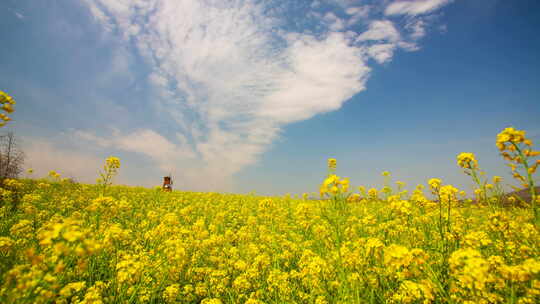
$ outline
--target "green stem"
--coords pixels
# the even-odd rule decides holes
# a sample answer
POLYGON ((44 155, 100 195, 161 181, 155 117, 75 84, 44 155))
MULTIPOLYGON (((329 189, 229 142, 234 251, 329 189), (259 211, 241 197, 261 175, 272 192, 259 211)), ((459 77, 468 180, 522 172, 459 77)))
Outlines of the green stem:
POLYGON ((437 196, 439 204, 439 230, 441 237, 442 240, 444 240, 443 226, 442 215, 442 202, 440 194, 439 189, 437 189, 437 196))
POLYGON ((523 164, 524 168, 527 173, 527 179, 531 196, 531 204, 535 222, 538 220, 538 213, 536 203, 536 197, 534 181, 531 172, 529 172, 529 166, 527 162, 528 157, 525 156, 521 150, 518 145, 512 142, 512 144, 515 148, 519 155, 521 159, 521 163, 523 164))
POLYGON ((448 202, 447 217, 447 229, 450 234, 451 231, 451 217, 450 219, 451 211, 451 200, 450 198, 448 202))
POLYGON ((476 170, 472 169, 471 168, 471 172, 473 179, 478 186, 482 191, 483 192, 481 196, 480 197, 481 200, 485 201, 492 210, 493 211, 494 211, 492 206, 487 198, 487 192, 485 188, 485 183, 483 184, 481 183, 479 178, 477 174, 476 175, 476 170))

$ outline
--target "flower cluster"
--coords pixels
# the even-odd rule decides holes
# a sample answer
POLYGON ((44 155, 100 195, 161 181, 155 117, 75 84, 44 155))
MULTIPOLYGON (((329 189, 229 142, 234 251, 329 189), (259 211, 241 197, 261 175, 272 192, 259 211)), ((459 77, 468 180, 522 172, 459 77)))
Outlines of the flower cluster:
POLYGON ((329 158, 327 162, 328 164, 328 169, 331 170, 335 170, 337 166, 337 160, 334 158, 329 158))
POLYGON ((526 137, 526 132, 522 130, 517 130, 511 127, 505 129, 497 135, 496 144, 504 159, 507 160, 512 171, 513 177, 520 181, 524 188, 529 188, 531 196, 531 200, 530 202, 535 219, 540 219, 540 213, 537 207, 536 198, 537 194, 535 190, 535 181, 533 176, 540 164, 540 158, 533 162, 533 158, 534 158, 540 155, 540 151, 536 151, 532 149, 533 142, 526 137))
POLYGON ((48 176, 54 180, 59 180, 61 176, 59 173, 53 170, 51 170, 50 172, 49 170, 48 176))
POLYGON ((104 194, 106 190, 106 188, 112 184, 112 181, 115 175, 117 175, 118 171, 120 167, 120 159, 112 156, 107 158, 102 172, 100 172, 100 178, 97 179, 97 183, 101 185, 102 185, 102 194, 104 194))
POLYGON ((320 194, 322 198, 326 195, 330 195, 335 196, 335 195, 347 193, 349 188, 349 180, 346 178, 341 178, 334 174, 332 174, 326 178, 320 187, 320 194))
POLYGON ((106 167, 107 167, 111 169, 119 169, 120 167, 120 159, 116 157, 112 157, 112 156, 106 159, 106 167))
POLYGON ((472 153, 460 153, 457 157, 457 165, 465 169, 474 169, 478 167, 478 164, 474 154, 472 153))
MULTIPOLYGON (((532 150, 532 140, 526 138, 526 132, 521 130, 516 130, 513 128, 507 128, 498 134, 496 144, 500 151, 503 158, 509 161, 509 165, 511 168, 514 177, 524 183, 526 183, 526 178, 517 170, 521 167, 525 169, 523 173, 530 175, 535 173, 540 163, 540 159, 532 163, 528 163, 529 159, 540 155, 540 151, 536 151, 532 150)), ((526 187, 530 185, 525 184, 526 187)))
MULTIPOLYGON (((0 98, 1 110, 2 110, 6 113, 10 114, 14 111, 13 107, 16 103, 14 99, 9 95, 5 92, 0 90, 0 98)), ((11 120, 11 118, 5 114, 4 113, 0 113, 0 127, 4 126, 7 122, 11 120)))
POLYGON ((435 178, 431 178, 430 180, 429 178, 428 184, 432 190, 433 191, 439 189, 441 185, 442 181, 439 179, 435 178))

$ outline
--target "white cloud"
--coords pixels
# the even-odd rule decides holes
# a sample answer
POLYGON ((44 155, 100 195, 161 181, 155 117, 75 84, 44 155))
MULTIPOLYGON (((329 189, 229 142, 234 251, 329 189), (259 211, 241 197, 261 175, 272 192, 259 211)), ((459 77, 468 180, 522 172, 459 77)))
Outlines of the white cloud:
POLYGON ((369 47, 367 53, 379 63, 384 63, 388 61, 392 58, 396 45, 391 43, 386 43, 382 44, 377 44, 369 47))
POLYGON ((369 41, 386 40, 392 42, 397 42, 402 38, 392 22, 388 20, 377 20, 370 23, 369 29, 360 35, 357 39, 357 41, 369 41))
POLYGON ((400 48, 406 51, 408 51, 410 52, 419 50, 421 48, 415 42, 401 41, 400 40, 397 44, 400 48))
POLYGON ((416 40, 420 39, 426 35, 426 31, 425 26, 426 28, 426 22, 420 19, 418 19, 406 25, 406 29, 407 29, 411 32, 410 37, 414 40, 416 40))
POLYGON ((33 139, 29 144, 24 146, 24 150, 26 157, 25 166, 34 170, 33 176, 38 177, 46 177, 49 171, 54 170, 59 173, 64 177, 75 178, 78 182, 94 183, 97 177, 99 176, 98 171, 102 166, 103 160, 89 154, 80 153, 60 148, 47 141, 33 139))
POLYGON ((355 0, 326 0, 326 2, 339 6, 345 9, 346 9, 356 4, 357 5, 359 1, 355 0))
POLYGON ((180 144, 175 144, 159 134, 152 130, 144 129, 138 130, 128 134, 122 134, 119 130, 113 129, 112 134, 106 137, 98 136, 92 132, 80 130, 75 130, 72 135, 74 136, 76 141, 83 140, 96 144, 102 147, 113 148, 120 150, 139 153, 144 155, 155 161, 164 171, 174 166, 175 161, 194 158, 196 156, 190 149, 186 147, 186 143, 180 133, 178 137, 180 144))
MULTIPOLYGON (((174 140, 151 130, 141 130, 102 137, 79 132, 78 136, 105 146, 145 154, 165 168, 172 162, 183 168, 183 176, 192 181, 208 180, 209 189, 227 184, 231 176, 246 166, 254 163, 279 135, 281 128, 289 123, 306 119, 318 114, 338 109, 350 98, 363 90, 370 70, 365 61, 368 55, 380 63, 389 61, 397 47, 413 49, 414 43, 405 41, 391 20, 368 20, 372 7, 358 5, 357 1, 331 0, 341 8, 340 12, 309 13, 325 31, 313 35, 311 30, 288 32, 283 25, 289 21, 279 14, 269 15, 266 5, 271 5, 271 1, 237 0, 232 1, 218 0, 85 0, 96 20, 113 33, 119 32, 126 45, 135 46, 152 70, 148 80, 157 92, 154 106, 162 111, 162 117, 169 117, 174 127, 174 140), (350 27, 364 18, 370 27, 360 35, 350 27)), ((323 7, 317 0, 312 6, 315 10, 323 7)), ((118 67, 125 67, 125 61, 117 60, 118 67)))
POLYGON ((388 5, 385 10, 385 14, 388 16, 397 15, 404 15, 415 16, 432 12, 437 9, 453 1, 451 0, 402 0, 400 1, 395 1, 388 5))
POLYGON ((358 42, 370 43, 367 47, 367 54, 372 58, 379 63, 384 63, 390 61, 397 47, 401 47, 411 51, 414 48, 415 44, 406 41, 402 39, 401 35, 392 22, 388 20, 375 20, 370 23, 368 30, 359 35, 356 40, 358 42))
MULTIPOLYGON (((154 72, 150 77, 153 84, 161 88, 163 108, 167 109, 177 119, 180 134, 188 141, 192 141, 192 155, 199 154, 207 168, 215 168, 225 176, 229 176, 247 165, 252 164, 277 136, 283 124, 308 118, 319 113, 337 109, 349 98, 364 88, 363 84, 369 69, 363 64, 359 47, 349 45, 342 34, 333 34, 321 39, 304 34, 289 36, 284 41, 273 32, 275 20, 263 13, 263 7, 251 1, 219 2, 215 1, 154 1, 144 4, 139 1, 102 1, 91 1, 93 9, 100 8, 103 13, 96 15, 99 21, 116 26, 136 44, 154 68, 154 72), (138 19, 141 15, 149 19, 146 24, 138 23, 138 19), (133 36, 135 26, 141 27, 141 34, 133 36)), ((155 155, 156 146, 147 149, 145 144, 151 140, 137 140, 142 134, 114 140, 122 149, 142 152, 155 159, 162 159, 166 156, 155 155)), ((334 31, 343 28, 343 22, 332 13, 325 16, 334 31)), ((162 139, 159 143, 166 154, 172 154, 180 147, 167 145, 162 139)), ((159 137, 153 134, 154 141, 159 137)))
POLYGON ((351 17, 348 21, 346 25, 351 26, 357 23, 361 20, 368 20, 369 14, 370 14, 371 6, 367 5, 363 5, 365 6, 351 7, 345 10, 346 14, 351 15, 351 17))
POLYGON ((358 92, 364 89, 364 81, 370 69, 362 62, 361 53, 357 48, 348 47, 345 36, 340 33, 333 33, 322 41, 306 36, 293 42, 287 53, 292 63, 291 68, 280 75, 277 86, 279 89, 269 96, 261 110, 261 114, 274 120, 285 123, 306 119, 318 114, 338 109, 348 99, 358 92))
POLYGON ((351 7, 346 9, 346 13, 349 15, 354 15, 361 14, 365 17, 367 17, 370 7, 368 6, 360 6, 358 7, 351 7))
POLYGON ((120 46, 113 49, 111 60, 108 65, 99 76, 98 81, 99 85, 103 87, 110 87, 111 83, 117 83, 121 81, 130 82, 134 81, 134 77, 132 73, 130 73, 130 68, 133 62, 133 57, 126 47, 120 46))
POLYGON ((331 12, 329 12, 324 15, 323 19, 330 25, 329 28, 332 31, 339 31, 344 29, 345 25, 345 24, 344 20, 338 17, 333 13, 331 12))
MULTIPOLYGON (((232 186, 230 174, 247 159, 238 158, 245 155, 254 155, 255 151, 249 151, 249 148, 254 149, 261 148, 257 146, 247 147, 247 150, 241 151, 235 154, 224 155, 225 163, 220 166, 207 166, 204 161, 198 158, 189 147, 186 137, 180 133, 176 134, 177 144, 151 130, 142 129, 128 134, 123 134, 114 128, 109 136, 98 136, 94 132, 79 130, 73 131, 69 134, 75 142, 85 142, 105 148, 144 155, 153 162, 149 164, 145 162, 138 164, 147 167, 157 167, 164 174, 172 174, 176 184, 175 188, 199 191, 207 190, 224 191, 230 190, 232 186)), ((78 173, 77 177, 88 175, 88 172, 79 172, 86 159, 91 156, 73 154, 73 156, 64 163, 64 167, 72 168, 74 172, 78 173), (72 163, 80 165, 73 168, 72 163)), ((55 151, 51 153, 45 153, 45 159, 42 154, 35 158, 40 158, 41 163, 59 163, 61 161, 49 162, 46 155, 59 155, 60 158, 64 158, 64 152, 55 151)), ((221 151, 209 151, 215 146, 209 145, 198 147, 204 155, 212 155, 221 151)), ((146 185, 156 185, 155 179, 142 181, 146 185)), ((89 165, 97 168, 95 158, 89 165)), ((126 166, 138 166, 133 163, 126 163, 126 166)), ((226 146, 226 140, 218 136, 226 146)), ((141 184, 140 180, 137 184, 141 184)))

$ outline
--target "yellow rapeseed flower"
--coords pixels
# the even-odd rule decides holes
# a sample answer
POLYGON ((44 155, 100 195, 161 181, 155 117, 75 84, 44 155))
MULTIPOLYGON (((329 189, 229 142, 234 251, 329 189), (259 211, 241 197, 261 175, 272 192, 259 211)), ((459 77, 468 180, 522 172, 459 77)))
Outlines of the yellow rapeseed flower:
POLYGON ((57 172, 53 170, 51 170, 50 172, 49 170, 48 176, 54 179, 60 179, 61 175, 57 172))
POLYGON ((0 237, 0 252, 4 253, 5 254, 12 248, 15 243, 13 240, 8 237, 0 237))
POLYGON ((106 163, 108 167, 116 169, 120 168, 120 159, 116 157, 110 156, 112 157, 110 157, 106 159, 106 163))
POLYGON ((14 110, 12 105, 8 103, 7 103, 3 105, 2 106, 2 110, 3 110, 8 113, 12 113, 14 110))
POLYGON ((465 153, 460 153, 457 157, 457 165, 465 169, 476 169, 478 166, 478 164, 474 154, 473 153, 463 152, 465 153))
POLYGON ((163 293, 163 297, 166 303, 175 303, 176 301, 177 296, 178 296, 180 291, 180 287, 179 284, 175 284, 168 286, 163 293))
POLYGON ((428 180, 428 184, 433 191, 438 190, 436 189, 440 188, 442 181, 440 179, 434 178, 432 178, 428 180))
POLYGON ((206 298, 201 301, 201 304, 222 304, 222 301, 218 298, 206 298))
POLYGON ((378 190, 375 188, 370 188, 368 191, 368 196, 373 199, 377 199, 378 197, 378 190))
POLYGON ((506 128, 501 132, 497 135, 497 138, 496 143, 498 147, 501 151, 505 150, 506 147, 507 149, 506 143, 516 144, 524 142, 526 140, 525 136, 526 132, 522 130, 517 130, 512 127, 508 127, 510 128, 506 128))
POLYGON ((332 170, 335 170, 337 166, 337 160, 334 158, 329 158, 327 162, 328 164, 328 168, 332 170))

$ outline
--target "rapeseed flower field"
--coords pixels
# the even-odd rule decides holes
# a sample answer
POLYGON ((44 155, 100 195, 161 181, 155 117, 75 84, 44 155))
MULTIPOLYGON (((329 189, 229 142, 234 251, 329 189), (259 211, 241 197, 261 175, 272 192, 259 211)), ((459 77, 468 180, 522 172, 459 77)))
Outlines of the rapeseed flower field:
POLYGON ((113 185, 114 177, 121 168, 121 160, 112 156, 107 160, 96 185, 75 184, 53 171, 45 179, 5 180, 0 191, 0 303, 11 303, 276 303, 540 303, 540 236, 534 176, 540 161, 524 131, 507 128, 498 135, 496 143, 516 178, 531 192, 531 201, 503 196, 500 176, 486 181, 474 153, 463 153, 457 156, 457 163, 477 185, 474 201, 460 190, 438 178, 428 179, 426 187, 419 185, 411 192, 404 190, 405 182, 391 183, 391 172, 383 172, 386 182, 381 189, 352 188, 348 179, 337 176, 338 164, 337 159, 328 159, 328 171, 320 186, 320 199, 260 196, 161 190, 113 185))

